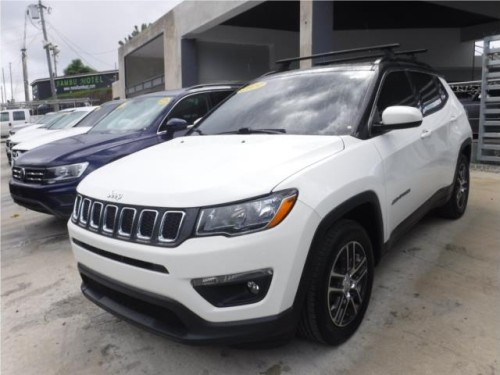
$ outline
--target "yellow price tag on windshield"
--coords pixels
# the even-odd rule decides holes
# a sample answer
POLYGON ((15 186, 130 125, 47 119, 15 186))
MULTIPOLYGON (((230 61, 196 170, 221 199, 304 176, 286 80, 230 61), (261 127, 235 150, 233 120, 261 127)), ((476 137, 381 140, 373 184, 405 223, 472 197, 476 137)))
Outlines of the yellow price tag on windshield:
POLYGON ((126 101, 125 103, 120 104, 116 109, 122 109, 127 105, 126 101))
POLYGON ((169 97, 163 97, 165 98, 161 98, 158 102, 158 104, 163 106, 168 104, 171 100, 171 98, 169 97))
POLYGON ((264 87, 266 84, 266 82, 256 82, 239 90, 238 93, 243 93, 251 91, 264 87))

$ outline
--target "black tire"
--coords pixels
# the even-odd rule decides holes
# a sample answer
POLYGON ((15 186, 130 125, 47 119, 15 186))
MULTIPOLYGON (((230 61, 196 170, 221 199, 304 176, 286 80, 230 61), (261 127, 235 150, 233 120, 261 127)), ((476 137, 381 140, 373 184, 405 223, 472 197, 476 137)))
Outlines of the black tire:
POLYGON ((460 154, 457 164, 453 186, 453 191, 451 197, 445 205, 439 208, 439 214, 443 217, 450 219, 458 219, 463 215, 466 209, 468 200, 470 182, 469 167, 469 160, 464 154, 460 154))
POLYGON ((298 333, 303 337, 330 345, 339 345, 351 337, 360 325, 366 311, 370 297, 373 283, 374 265, 372 245, 369 237, 363 227, 353 220, 341 220, 328 231, 317 248, 312 250, 314 254, 311 285, 306 295, 305 302, 298 328, 298 333))

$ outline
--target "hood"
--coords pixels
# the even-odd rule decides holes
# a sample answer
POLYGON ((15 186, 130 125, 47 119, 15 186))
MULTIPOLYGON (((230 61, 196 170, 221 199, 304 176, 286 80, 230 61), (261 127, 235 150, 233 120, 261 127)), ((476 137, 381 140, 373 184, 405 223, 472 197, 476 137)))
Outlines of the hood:
POLYGON ((16 145, 20 143, 30 141, 36 139, 40 137, 48 134, 52 132, 56 132, 58 130, 53 130, 42 128, 37 128, 35 129, 31 129, 28 131, 18 132, 15 134, 11 136, 11 143, 16 144, 16 145))
POLYGON ((75 128, 65 129, 49 132, 46 134, 40 136, 33 140, 17 144, 12 150, 17 150, 28 151, 48 143, 56 141, 62 139, 78 135, 87 133, 92 127, 73 127, 75 128))
MULTIPOLYGON (((21 156, 17 160, 17 165, 34 166, 64 165, 88 161, 99 166, 117 158, 139 150, 144 147, 141 140, 152 137, 150 135, 138 133, 117 134, 88 133, 80 135, 74 136, 62 139, 40 146, 33 150, 21 156)), ((153 137, 157 137, 156 133, 153 137)))
POLYGON ((11 134, 19 134, 35 129, 39 128, 44 125, 42 124, 22 124, 24 125, 14 126, 9 130, 13 133, 11 134))
POLYGON ((108 200, 108 196, 113 192, 122 197, 120 203, 177 208, 196 207, 226 203, 250 198, 271 192, 275 186, 288 177, 317 162, 341 151, 344 147, 342 138, 334 136, 268 135, 217 135, 215 136, 194 136, 177 138, 169 142, 152 147, 119 160, 93 172, 82 181, 78 188, 79 192, 97 199, 108 200))

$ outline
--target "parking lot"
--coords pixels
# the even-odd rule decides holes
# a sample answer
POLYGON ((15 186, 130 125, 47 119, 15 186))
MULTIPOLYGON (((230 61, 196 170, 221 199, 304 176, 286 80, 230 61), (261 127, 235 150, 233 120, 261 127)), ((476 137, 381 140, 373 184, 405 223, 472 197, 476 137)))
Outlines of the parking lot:
POLYGON ((132 326, 103 311, 83 297, 79 290, 80 280, 70 248, 65 223, 50 216, 29 211, 12 203, 8 189, 9 168, 2 142, 1 187, 1 268, 2 341, 1 374, 266 374, 474 374, 488 375, 500 373, 499 353, 500 348, 500 242, 500 173, 473 170, 471 192, 468 210, 462 219, 452 222, 429 215, 384 258, 376 269, 374 290, 365 320, 356 334, 344 345, 334 348, 296 339, 287 345, 273 349, 247 350, 224 347, 193 347, 175 343, 132 326))

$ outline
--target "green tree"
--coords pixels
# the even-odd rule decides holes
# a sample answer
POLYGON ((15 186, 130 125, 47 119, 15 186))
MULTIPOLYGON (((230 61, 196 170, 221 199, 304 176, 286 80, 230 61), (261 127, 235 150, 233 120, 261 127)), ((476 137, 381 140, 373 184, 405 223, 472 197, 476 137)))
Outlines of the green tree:
POLYGON ((70 75, 86 73, 93 73, 97 71, 86 65, 85 66, 81 60, 82 59, 75 59, 71 61, 71 62, 64 70, 64 74, 66 75, 70 75))
POLYGON ((139 34, 143 31, 147 29, 151 24, 152 23, 146 24, 147 23, 142 23, 140 31, 137 25, 134 26, 134 29, 131 34, 130 34, 122 40, 118 41, 119 45, 122 46, 129 41, 139 34))

